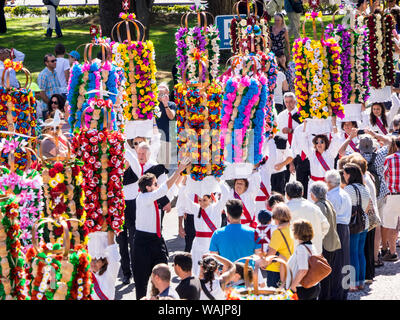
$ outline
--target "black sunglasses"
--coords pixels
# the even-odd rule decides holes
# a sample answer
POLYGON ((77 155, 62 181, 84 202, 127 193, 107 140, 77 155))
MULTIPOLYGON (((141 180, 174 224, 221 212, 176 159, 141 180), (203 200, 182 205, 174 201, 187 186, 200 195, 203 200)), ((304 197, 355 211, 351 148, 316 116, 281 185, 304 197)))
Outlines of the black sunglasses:
POLYGON ((53 101, 52 99, 51 104, 55 104, 58 105, 59 104, 58 101, 53 101))
POLYGON ((47 61, 53 63, 57 61, 55 58, 54 60, 51 60, 47 61))

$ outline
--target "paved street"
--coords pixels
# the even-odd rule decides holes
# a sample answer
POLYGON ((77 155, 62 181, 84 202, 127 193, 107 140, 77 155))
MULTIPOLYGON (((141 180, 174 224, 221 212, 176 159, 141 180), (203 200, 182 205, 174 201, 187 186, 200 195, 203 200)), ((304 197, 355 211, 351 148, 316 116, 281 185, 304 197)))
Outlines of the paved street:
MULTIPOLYGON (((400 260, 396 262, 385 262, 385 266, 380 268, 376 269, 376 274, 375 281, 370 285, 366 285, 364 291, 353 293, 349 293, 349 300, 400 300, 400 260)), ((175 207, 170 213, 165 215, 163 223, 163 234, 171 257, 176 251, 180 251, 184 249, 184 240, 178 236, 178 219, 175 207)), ((121 283, 121 279, 118 279, 116 290, 116 299, 129 300, 136 299, 133 281, 130 285, 126 286, 121 283)), ((177 286, 178 280, 175 274, 173 274, 173 286, 177 286)), ((171 258, 170 257, 169 264, 173 271, 171 258)), ((398 255, 400 256, 400 250, 397 248, 398 255)), ((122 277, 121 272, 119 277, 122 277)))

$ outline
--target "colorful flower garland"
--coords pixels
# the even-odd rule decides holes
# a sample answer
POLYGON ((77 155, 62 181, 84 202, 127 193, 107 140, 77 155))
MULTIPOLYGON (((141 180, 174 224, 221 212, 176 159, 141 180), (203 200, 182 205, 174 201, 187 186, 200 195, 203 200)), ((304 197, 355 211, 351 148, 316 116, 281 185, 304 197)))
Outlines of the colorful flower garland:
POLYGON ((391 86, 394 82, 394 66, 393 57, 394 49, 393 40, 394 20, 391 14, 383 13, 385 14, 375 13, 366 17, 367 28, 369 29, 368 39, 370 51, 370 57, 369 61, 370 69, 370 85, 376 89, 380 89, 386 86, 391 86))
POLYGON ((8 276, 7 275, 8 281, 1 280, 2 284, 2 288, 0 288, 0 299, 5 299, 11 297, 17 300, 29 300, 28 284, 26 280, 27 276, 24 267, 24 258, 21 251, 21 241, 20 243, 21 230, 18 218, 18 205, 15 196, 10 196, 5 200, 1 201, 0 205, 0 209, 3 215, 3 219, 1 221, 2 226, 6 235, 6 239, 4 242, 0 241, 0 246, 3 248, 0 255, 2 268, 1 273, 2 277, 6 275, 6 269, 9 269, 8 276), (7 255, 6 259, 3 253, 4 249, 6 249, 7 255))
MULTIPOLYGON (((84 208, 85 204, 85 197, 82 186, 83 182, 83 175, 81 169, 82 163, 76 160, 72 163, 64 163, 60 162, 50 163, 45 163, 42 171, 44 195, 46 199, 45 206, 45 212, 44 216, 56 220, 63 219, 67 220, 72 219, 76 219, 80 221, 66 221, 71 232, 71 248, 81 243, 86 244, 88 240, 87 236, 88 232, 85 226, 86 217, 86 213, 84 208)), ((62 225, 49 223, 44 228, 44 241, 52 243, 61 243, 63 238, 62 236, 64 231, 62 225)))
MULTIPOLYGON (((31 90, 23 88, 19 89, 14 88, 8 89, 0 86, 0 131, 10 131, 34 137, 37 135, 36 128, 37 124, 36 115, 36 101, 31 90)), ((27 154, 22 150, 19 147, 14 154, 16 169, 21 170, 25 170, 27 163, 27 154)), ((8 165, 8 157, 3 151, 0 155, 0 165, 8 165)), ((29 138, 23 138, 26 140, 29 138)))
MULTIPOLYGON (((71 132, 81 129, 81 120, 83 111, 88 107, 90 99, 99 95, 99 92, 86 93, 90 91, 102 89, 111 93, 107 98, 112 101, 112 105, 116 103, 118 92, 118 79, 117 68, 115 65, 108 61, 101 63, 97 61, 90 62, 92 63, 86 62, 83 64, 74 64, 71 70, 71 75, 69 80, 67 100, 70 107, 69 123, 71 127, 71 132)), ((114 129, 117 129, 115 121, 114 123, 114 129)))
MULTIPOLYGON (((118 67, 120 67, 124 70, 127 100, 124 106, 124 116, 127 121, 136 120, 145 120, 160 116, 157 85, 155 76, 157 71, 155 63, 155 54, 153 42, 149 40, 147 41, 134 41, 130 44, 126 41, 122 43, 114 42, 112 46, 113 59, 118 67)), ((127 13, 121 13, 119 17, 125 17, 127 13)), ((126 19, 131 20, 130 15, 126 19)))
POLYGON ((344 117, 342 100, 341 102, 342 93, 340 81, 340 64, 341 66, 340 56, 341 50, 335 39, 331 37, 325 40, 312 40, 306 37, 296 39, 294 45, 293 49, 295 65, 295 92, 299 106, 300 120, 307 118, 326 118, 332 113, 342 119, 344 117))
POLYGON ((86 223, 85 224, 89 232, 101 231, 105 224, 117 233, 121 232, 124 221, 124 210, 125 206, 122 188, 122 182, 124 163, 124 138, 120 132, 114 131, 110 132, 106 129, 101 130, 93 129, 88 130, 84 129, 80 134, 75 135, 73 143, 74 152, 84 163, 82 169, 84 176, 82 187, 85 193, 85 209, 87 213, 86 223))
POLYGON ((342 51, 340 56, 342 68, 342 73, 341 77, 342 81, 342 104, 366 103, 369 97, 369 60, 368 35, 367 30, 364 26, 354 29, 347 29, 342 25, 338 25, 336 29, 333 29, 333 25, 328 25, 327 30, 329 34, 337 39, 342 51))

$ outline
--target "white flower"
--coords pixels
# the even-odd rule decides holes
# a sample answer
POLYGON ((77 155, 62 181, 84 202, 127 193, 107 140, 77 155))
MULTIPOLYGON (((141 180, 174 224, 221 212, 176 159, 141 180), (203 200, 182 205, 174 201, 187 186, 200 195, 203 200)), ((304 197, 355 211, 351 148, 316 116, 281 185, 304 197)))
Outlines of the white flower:
POLYGON ((81 292, 79 292, 77 296, 77 299, 80 300, 83 298, 83 293, 81 292))

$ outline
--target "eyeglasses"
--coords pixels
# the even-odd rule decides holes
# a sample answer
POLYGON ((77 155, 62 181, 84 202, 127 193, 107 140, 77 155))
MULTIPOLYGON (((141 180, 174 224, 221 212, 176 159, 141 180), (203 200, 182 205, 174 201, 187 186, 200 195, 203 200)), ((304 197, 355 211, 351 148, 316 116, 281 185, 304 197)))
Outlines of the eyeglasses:
POLYGON ((47 61, 53 63, 57 61, 55 58, 54 60, 51 60, 47 61))
POLYGON ((313 144, 317 144, 315 145, 320 144, 322 144, 326 143, 322 140, 318 140, 313 144))
POLYGON ((58 101, 53 101, 52 99, 51 104, 55 104, 58 105, 59 104, 58 101))

